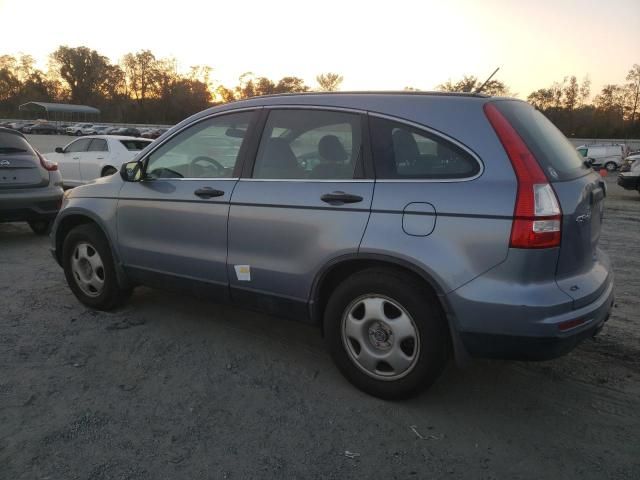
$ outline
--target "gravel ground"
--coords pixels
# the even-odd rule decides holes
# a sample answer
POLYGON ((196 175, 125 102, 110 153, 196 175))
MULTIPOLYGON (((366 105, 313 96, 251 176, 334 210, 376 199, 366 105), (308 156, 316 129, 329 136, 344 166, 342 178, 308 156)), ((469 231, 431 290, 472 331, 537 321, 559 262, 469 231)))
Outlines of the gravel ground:
POLYGON ((612 256, 617 277, 617 306, 602 333, 560 360, 538 363, 477 361, 465 370, 450 366, 433 388, 411 401, 392 403, 372 398, 351 387, 334 368, 316 328, 254 313, 144 288, 137 289, 129 305, 114 313, 93 312, 79 304, 66 286, 62 272, 49 255, 47 239, 34 236, 24 224, 0 224, 0 479, 88 479, 311 478, 630 479, 640 479, 640 299, 640 195, 618 188, 611 177, 602 245, 612 256))

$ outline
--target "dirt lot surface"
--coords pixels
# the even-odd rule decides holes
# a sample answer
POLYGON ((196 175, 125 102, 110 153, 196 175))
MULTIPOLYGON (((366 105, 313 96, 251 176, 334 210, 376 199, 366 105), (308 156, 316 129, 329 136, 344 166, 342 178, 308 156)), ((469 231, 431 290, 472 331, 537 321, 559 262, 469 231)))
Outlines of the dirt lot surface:
POLYGON ((611 254, 617 277, 617 300, 613 315, 601 334, 562 359, 541 363, 478 361, 464 370, 451 366, 433 388, 413 400, 395 403, 374 399, 354 389, 340 376, 323 347, 319 332, 313 327, 144 288, 137 289, 129 305, 114 313, 96 313, 78 304, 65 283, 62 271, 49 255, 47 239, 34 236, 24 224, 0 225, 0 479, 96 479, 303 478, 638 479, 640 474, 640 194, 621 190, 611 178, 602 245, 611 254))

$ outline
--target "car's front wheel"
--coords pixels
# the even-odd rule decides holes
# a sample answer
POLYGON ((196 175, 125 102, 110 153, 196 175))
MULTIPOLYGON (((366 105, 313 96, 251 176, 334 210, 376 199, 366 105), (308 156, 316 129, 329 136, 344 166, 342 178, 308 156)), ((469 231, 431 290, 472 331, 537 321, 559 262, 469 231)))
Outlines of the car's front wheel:
POLYGON ((62 257, 64 270, 67 283, 78 300, 89 307, 101 310, 111 310, 123 303, 130 295, 132 289, 120 287, 116 273, 114 262, 110 247, 101 230, 95 225, 86 224, 73 228, 64 239, 62 257))
POLYGON ((347 379, 360 389, 372 395, 386 399, 406 398, 433 384, 445 367, 448 357, 450 343, 446 321, 434 294, 424 285, 405 273, 384 269, 369 269, 353 274, 338 286, 331 296, 325 309, 324 326, 326 339, 334 361, 347 379))

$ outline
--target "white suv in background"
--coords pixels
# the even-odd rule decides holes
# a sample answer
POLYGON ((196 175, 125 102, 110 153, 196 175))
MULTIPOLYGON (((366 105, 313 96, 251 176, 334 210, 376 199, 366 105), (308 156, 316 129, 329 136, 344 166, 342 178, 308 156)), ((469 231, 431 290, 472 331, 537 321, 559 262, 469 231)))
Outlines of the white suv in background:
POLYGON ((614 171, 619 168, 625 155, 626 146, 621 144, 611 144, 607 145, 599 144, 593 144, 591 145, 584 145, 577 147, 578 152, 584 157, 590 159, 593 167, 604 167, 608 171, 614 171))

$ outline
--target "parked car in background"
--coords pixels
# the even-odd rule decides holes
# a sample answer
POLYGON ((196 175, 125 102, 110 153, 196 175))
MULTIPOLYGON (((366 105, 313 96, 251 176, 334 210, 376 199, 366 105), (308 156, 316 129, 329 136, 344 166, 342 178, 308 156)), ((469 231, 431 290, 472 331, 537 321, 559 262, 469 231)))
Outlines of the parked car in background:
POLYGON ((68 135, 72 135, 79 136, 83 135, 83 129, 87 129, 93 127, 93 124, 89 123, 78 123, 76 124, 71 126, 67 128, 66 132, 68 135))
POLYGON ((82 135, 93 135, 102 134, 102 131, 107 128, 106 126, 96 125, 91 125, 93 126, 83 128, 81 129, 82 135))
POLYGON ((149 129, 146 131, 141 133, 141 137, 146 138, 156 139, 168 130, 167 128, 156 128, 154 129, 149 129))
POLYGON ((52 123, 39 123, 41 124, 36 124, 24 129, 24 133, 37 134, 46 134, 44 135, 53 134, 60 134, 61 132, 60 128, 56 125, 52 123))
POLYGON ((131 127, 123 127, 111 133, 115 135, 127 136, 136 137, 140 137, 141 135, 139 129, 131 127))
POLYGON ((25 122, 18 124, 14 129, 22 133, 27 133, 23 130, 28 129, 37 123, 33 122, 25 122))
POLYGON ((610 144, 606 145, 602 144, 595 144, 591 145, 584 145, 577 147, 578 152, 584 157, 590 160, 593 167, 598 168, 604 167, 608 171, 615 171, 622 163, 625 152, 625 145, 617 144, 610 144))
POLYGON ((619 172, 617 184, 628 190, 637 190, 640 194, 640 155, 639 158, 635 159, 628 170, 624 172, 619 172))
POLYGON ((607 255, 598 248, 606 190, 603 178, 588 167, 563 134, 543 115, 525 102, 473 94, 345 93, 259 97, 210 109, 187 119, 114 175, 70 191, 52 232, 52 247, 75 297, 90 308, 111 309, 125 300, 136 284, 179 287, 216 299, 321 325, 329 349, 340 370, 358 388, 382 398, 406 397, 432 384, 442 372, 451 353, 461 360, 468 354, 481 357, 543 359, 562 355, 601 329, 613 304, 613 275, 607 255))
POLYGON ((0 127, 0 222, 26 221, 36 234, 46 234, 60 207, 63 193, 61 176, 56 163, 49 161, 31 146, 23 134, 10 129, 0 127))
POLYGON ((631 166, 636 160, 640 160, 640 152, 631 152, 631 154, 624 159, 620 167, 620 172, 625 172, 630 170, 631 166))
POLYGON ((48 154, 48 158, 58 163, 62 178, 65 187, 71 187, 85 184, 97 178, 115 173, 123 163, 130 161, 136 154, 150 144, 151 140, 122 136, 86 136, 73 141, 64 147, 57 147, 54 153, 48 154))

